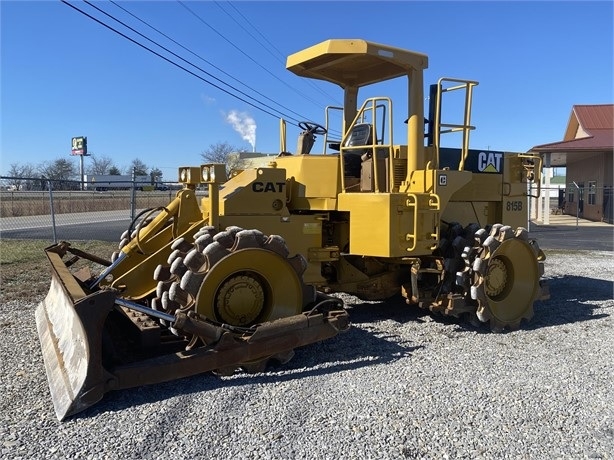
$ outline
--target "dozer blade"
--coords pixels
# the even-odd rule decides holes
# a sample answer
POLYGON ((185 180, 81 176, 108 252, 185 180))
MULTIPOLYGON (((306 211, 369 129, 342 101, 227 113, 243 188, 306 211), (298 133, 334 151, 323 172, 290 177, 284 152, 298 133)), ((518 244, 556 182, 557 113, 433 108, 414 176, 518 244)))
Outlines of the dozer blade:
POLYGON ((57 417, 61 420, 94 404, 100 400, 105 392, 104 387, 108 374, 102 366, 102 332, 105 320, 109 313, 114 307, 114 293, 107 291, 101 291, 88 295, 66 267, 58 253, 46 252, 53 268, 50 289, 46 297, 36 309, 36 322, 51 395, 57 417))
POLYGON ((74 277, 63 261, 61 248, 51 247, 46 250, 52 269, 52 278, 49 293, 36 309, 37 326, 50 390, 57 418, 62 420, 95 404, 109 391, 168 381, 209 371, 235 369, 280 353, 289 352, 296 348, 330 338, 349 328, 349 318, 340 301, 331 299, 322 302, 311 311, 265 323, 239 331, 220 326, 193 312, 177 312, 173 316, 118 297, 113 291, 101 290, 90 294, 88 288, 74 277), (161 348, 140 350, 137 360, 123 362, 108 356, 109 350, 115 350, 114 343, 105 348, 105 366, 103 362, 103 335, 107 334, 105 345, 110 339, 109 330, 117 326, 109 313, 120 306, 163 319, 176 329, 201 338, 204 345, 187 350, 160 353, 161 348))

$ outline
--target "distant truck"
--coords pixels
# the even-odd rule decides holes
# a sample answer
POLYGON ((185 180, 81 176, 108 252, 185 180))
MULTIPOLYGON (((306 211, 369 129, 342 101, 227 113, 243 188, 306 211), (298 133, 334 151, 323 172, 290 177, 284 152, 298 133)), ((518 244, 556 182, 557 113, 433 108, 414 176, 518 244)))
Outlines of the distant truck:
MULTIPOLYGON (((84 176, 84 190, 104 191, 113 190, 130 190, 133 186, 132 175, 94 175, 88 174, 84 176)), ((151 181, 151 177, 148 175, 143 175, 141 176, 135 176, 134 182, 134 186, 139 190, 155 188, 151 181)))

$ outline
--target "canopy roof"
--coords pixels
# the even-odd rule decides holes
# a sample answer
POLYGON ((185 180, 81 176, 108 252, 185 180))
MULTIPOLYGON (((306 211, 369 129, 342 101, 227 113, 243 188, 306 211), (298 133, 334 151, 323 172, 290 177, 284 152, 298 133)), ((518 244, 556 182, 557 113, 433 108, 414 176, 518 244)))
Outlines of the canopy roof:
POLYGON ((406 75, 412 70, 422 70, 428 67, 428 57, 424 54, 358 39, 331 39, 315 45, 291 55, 287 59, 287 69, 299 76, 329 81, 342 87, 353 86, 358 87, 406 75))

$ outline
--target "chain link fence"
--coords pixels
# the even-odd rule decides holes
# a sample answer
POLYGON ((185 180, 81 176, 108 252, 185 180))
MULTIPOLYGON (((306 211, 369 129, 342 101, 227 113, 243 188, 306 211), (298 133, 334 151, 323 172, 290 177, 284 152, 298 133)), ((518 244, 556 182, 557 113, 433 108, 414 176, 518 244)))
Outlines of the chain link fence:
POLYGON ((159 183, 155 186, 145 186, 141 183, 123 183, 116 188, 103 191, 89 190, 79 181, 10 177, 1 176, 0 181, 0 239, 44 240, 50 242, 84 240, 119 241, 120 236, 137 214, 143 210, 167 205, 173 198, 180 185, 173 183, 159 183))
MULTIPOLYGON (((154 186, 145 186, 141 183, 123 183, 115 189, 109 189, 102 191, 86 190, 85 184, 79 181, 13 177, 0 176, 0 239, 40 240, 47 242, 88 240, 119 241, 121 235, 130 225, 135 216, 143 210, 167 205, 173 198, 180 185, 176 183, 159 183, 154 186)), ((567 187, 541 189, 541 197, 532 203, 531 218, 539 218, 542 212, 561 213, 588 219, 612 223, 614 213, 612 187, 596 187, 591 184, 567 184, 567 187)))

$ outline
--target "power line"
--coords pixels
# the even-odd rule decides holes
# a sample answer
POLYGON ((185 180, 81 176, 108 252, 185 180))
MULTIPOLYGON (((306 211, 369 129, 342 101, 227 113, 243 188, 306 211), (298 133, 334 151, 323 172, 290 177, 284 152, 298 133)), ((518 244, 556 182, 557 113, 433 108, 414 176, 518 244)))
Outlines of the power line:
POLYGON ((261 47, 265 49, 279 62, 283 65, 285 57, 271 42, 267 40, 265 36, 253 26, 247 18, 233 5, 229 2, 225 2, 235 10, 251 28, 253 30, 259 34, 268 44, 268 46, 266 46, 249 30, 245 27, 234 17, 224 8, 220 2, 214 1, 214 3, 242 29, 256 41, 261 47), (273 48, 277 52, 278 56, 274 56, 270 49, 273 48))
POLYGON ((221 87, 196 74, 190 70, 171 60, 166 57, 117 30, 71 4, 65 0, 60 1, 65 4, 91 19, 135 44, 175 66, 183 70, 204 82, 231 96, 236 98, 261 111, 277 118, 277 115, 273 114, 234 94, 233 94, 221 87))
POLYGON ((320 108, 320 104, 315 101, 315 100, 308 98, 303 94, 299 92, 296 88, 284 81, 274 74, 268 69, 253 58, 239 47, 210 25, 201 17, 192 10, 181 0, 177 0, 177 2, 193 15, 201 22, 209 28, 224 40, 236 49, 259 67, 265 71, 274 78, 295 92, 302 97, 311 102, 320 108))
POLYGON ((134 39, 101 20, 95 17, 65 0, 61 0, 61 2, 113 32, 169 63, 221 91, 239 100, 260 111, 277 119, 281 116, 295 122, 294 124, 298 126, 299 120, 284 113, 248 95, 236 88, 220 80, 203 69, 191 63, 175 53, 137 31, 123 22, 93 5, 86 0, 83 1, 90 6, 121 24, 125 27, 176 57, 193 67, 210 76, 225 85, 231 88, 276 113, 274 113, 243 98, 216 84, 178 63, 134 39))
MULTIPOLYGON (((201 56, 178 42, 171 37, 137 16, 112 0, 110 2, 143 24, 169 40, 181 48, 199 59, 217 70, 226 76, 249 89, 250 90, 282 108, 300 117, 304 117, 302 115, 279 103, 251 87, 245 83, 226 72, 201 56)), ((203 71, 217 80, 230 87, 255 100, 256 99, 244 93, 203 70, 203 71)), ((117 22, 122 22, 114 18, 117 22)), ((108 17, 110 15, 104 12, 108 17)), ((162 47, 162 46, 156 43, 156 45, 162 47)), ((129 26, 125 26, 132 30, 129 26)))
MULTIPOLYGON (((286 56, 282 54, 280 50, 272 43, 267 38, 261 31, 250 22, 248 18, 243 15, 232 2, 224 2, 232 8, 250 27, 268 43, 269 47, 264 46, 249 30, 244 27, 227 11, 222 7, 220 2, 215 1, 214 3, 231 18, 247 33, 255 40, 283 65, 285 66, 285 60, 286 56), (271 48, 276 51, 277 55, 276 57, 271 51, 271 48)), ((335 99, 319 87, 310 79, 301 79, 327 98, 327 100, 335 99)), ((339 105, 343 105, 340 102, 336 101, 339 105)))
MULTIPOLYGON (((204 81, 232 96, 256 108, 277 118, 280 115, 284 116, 282 112, 245 93, 237 88, 224 82, 200 67, 190 62, 131 27, 120 20, 102 10, 88 1, 84 0, 85 3, 108 17, 121 24, 125 27, 174 56, 228 87, 236 91, 246 97, 265 107, 278 113, 279 115, 274 115, 269 112, 230 92, 225 90, 219 86, 201 77, 198 77, 204 81)), ((63 0, 61 0, 65 3, 103 25, 133 42, 173 64, 187 71, 196 76, 196 75, 183 67, 157 53, 149 48, 130 38, 113 28, 91 16, 63 0)), ((298 119, 285 115, 288 118, 298 123, 298 119)))

